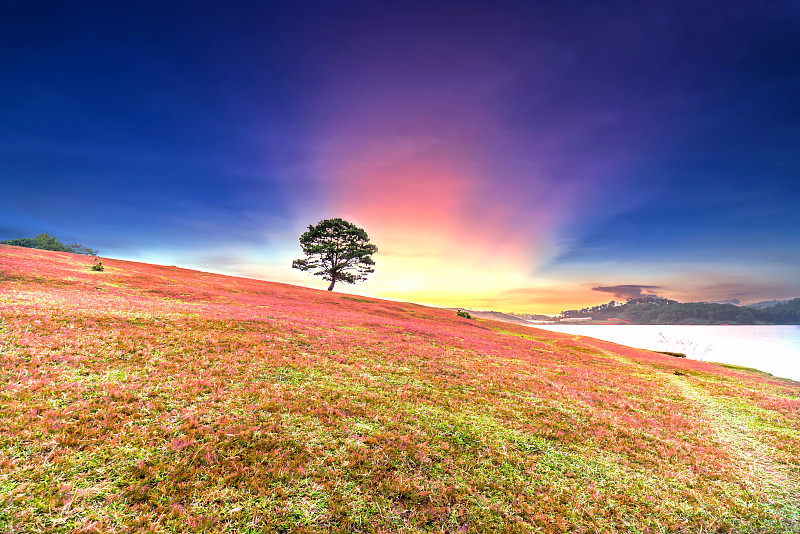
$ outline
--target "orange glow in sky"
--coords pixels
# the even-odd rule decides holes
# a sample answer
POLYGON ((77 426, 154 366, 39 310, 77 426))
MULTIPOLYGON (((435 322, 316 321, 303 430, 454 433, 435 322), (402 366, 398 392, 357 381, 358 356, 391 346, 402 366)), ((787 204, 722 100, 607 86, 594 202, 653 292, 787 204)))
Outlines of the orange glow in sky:
MULTIPOLYGON (((528 285, 532 264, 547 259, 553 253, 543 233, 515 227, 506 214, 514 211, 501 203, 485 202, 483 197, 498 193, 490 189, 495 185, 474 171, 474 154, 455 150, 436 139, 408 140, 388 139, 379 132, 367 139, 361 136, 346 138, 344 145, 327 156, 319 165, 326 170, 323 186, 330 216, 339 216, 365 228, 378 248, 376 272, 360 287, 340 289, 344 291, 364 292, 379 297, 450 307, 492 307, 501 303, 511 305, 517 310, 530 309, 531 305, 509 296, 503 301, 496 301, 498 295, 510 295, 515 289, 528 285)), ((533 219, 546 224, 547 211, 543 210, 533 219)))

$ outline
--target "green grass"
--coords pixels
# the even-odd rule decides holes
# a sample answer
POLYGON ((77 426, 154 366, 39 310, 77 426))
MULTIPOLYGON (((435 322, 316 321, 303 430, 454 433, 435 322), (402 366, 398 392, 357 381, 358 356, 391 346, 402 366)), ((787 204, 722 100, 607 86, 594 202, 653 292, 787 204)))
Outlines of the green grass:
POLYGON ((800 479, 800 389, 795 383, 736 369, 664 356, 587 339, 488 321, 462 321, 450 311, 374 300, 367 304, 337 295, 260 282, 107 260, 108 291, 100 293, 82 265, 7 256, 1 259, 23 276, 34 267, 46 279, 74 278, 72 286, 16 280, 3 287, 0 304, 0 532, 171 532, 554 533, 799 532, 796 494, 768 481, 800 479), (163 285, 187 297, 187 302, 163 300, 163 285))

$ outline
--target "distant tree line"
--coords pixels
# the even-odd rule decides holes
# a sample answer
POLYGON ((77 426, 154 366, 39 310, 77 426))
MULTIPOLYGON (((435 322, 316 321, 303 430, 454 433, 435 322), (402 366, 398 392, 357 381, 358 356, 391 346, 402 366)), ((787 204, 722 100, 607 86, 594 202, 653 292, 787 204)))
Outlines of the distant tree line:
POLYGON ((742 325, 765 324, 800 324, 800 298, 765 308, 753 308, 728 304, 722 304, 699 302, 682 303, 672 300, 656 297, 642 297, 629 299, 623 304, 612 301, 606 304, 575 310, 565 310, 561 316, 566 318, 581 317, 591 317, 597 320, 616 318, 635 324, 681 324, 702 325, 723 324, 742 325))
POLYGON ((771 324, 800 324, 800 297, 792 300, 772 306, 755 310, 762 320, 771 324))
POLYGON ((42 233, 33 238, 20 238, 0 241, 3 244, 45 250, 60 251, 92 256, 96 256, 98 251, 77 243, 64 244, 58 239, 46 233, 42 233))
POLYGON ((566 310, 561 312, 561 316, 566 318, 596 316, 604 318, 616 317, 618 312, 625 306, 639 304, 665 305, 672 304, 677 304, 677 301, 655 296, 646 296, 627 299, 627 303, 619 303, 613 300, 607 303, 591 307, 588 307, 577 310, 566 310))

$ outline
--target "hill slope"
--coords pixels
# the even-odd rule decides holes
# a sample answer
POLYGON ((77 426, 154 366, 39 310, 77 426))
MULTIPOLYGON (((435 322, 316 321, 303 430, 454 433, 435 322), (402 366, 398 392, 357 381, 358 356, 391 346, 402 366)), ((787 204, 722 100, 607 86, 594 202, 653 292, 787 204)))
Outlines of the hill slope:
POLYGON ((106 259, 104 272, 92 272, 86 256, 0 246, 0 531, 7 532, 607 532, 797 532, 800 449, 800 386, 790 381, 513 324, 458 318, 450 311, 168 267, 106 259))

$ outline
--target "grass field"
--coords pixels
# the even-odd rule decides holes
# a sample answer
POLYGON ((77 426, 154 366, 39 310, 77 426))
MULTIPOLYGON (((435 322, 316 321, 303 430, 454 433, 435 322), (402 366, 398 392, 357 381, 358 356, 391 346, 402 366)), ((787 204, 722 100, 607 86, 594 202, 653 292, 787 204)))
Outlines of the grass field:
POLYGON ((67 532, 568 532, 593 533, 800 532, 800 384, 744 369, 729 368, 512 324, 459 318, 451 311, 180 269, 103 258, 104 272, 91 271, 93 258, 0 245, 0 533, 67 532))

